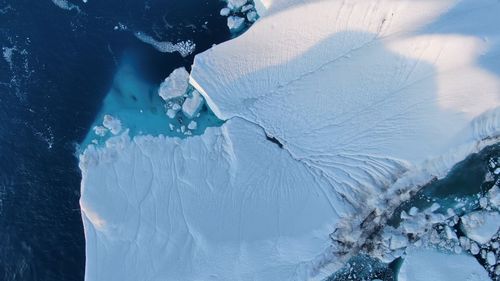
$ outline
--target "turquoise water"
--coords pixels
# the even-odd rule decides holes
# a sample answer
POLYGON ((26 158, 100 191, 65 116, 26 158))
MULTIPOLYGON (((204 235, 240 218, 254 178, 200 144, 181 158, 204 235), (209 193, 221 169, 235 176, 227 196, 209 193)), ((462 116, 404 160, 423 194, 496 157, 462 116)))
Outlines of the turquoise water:
POLYGON ((390 225, 397 227, 400 222, 400 215, 403 210, 408 212, 411 207, 416 207, 420 210, 426 209, 434 203, 438 203, 441 207, 438 212, 445 213, 448 208, 452 209, 459 215, 470 212, 479 208, 479 198, 488 192, 488 191, 494 184, 498 180, 498 176, 494 176, 489 166, 489 160, 500 156, 500 143, 486 148, 478 153, 470 155, 464 160, 454 166, 446 177, 440 180, 437 180, 425 186, 410 199, 402 204, 396 209, 388 223, 390 225), (485 179, 488 172, 492 173, 493 177, 488 180, 485 179))
MULTIPOLYGON (((122 127, 122 133, 128 128, 130 136, 147 135, 151 135, 155 136, 162 135, 172 137, 184 138, 195 135, 201 135, 209 127, 221 126, 224 122, 217 118, 209 108, 204 104, 199 113, 199 117, 189 119, 183 115, 180 110, 173 120, 166 115, 166 103, 158 94, 159 85, 157 84, 145 81, 131 60, 124 58, 116 74, 111 88, 107 95, 103 100, 102 107, 91 128, 98 126, 102 126, 104 115, 110 115, 120 120, 122 127), (193 119, 197 124, 196 129, 190 130, 188 135, 179 130, 183 126, 187 127, 193 119)), ((81 149, 92 143, 100 145, 104 144, 105 140, 113 136, 109 131, 103 137, 97 134, 91 129, 81 144, 81 149)), ((194 89, 190 86, 188 93, 194 89)))

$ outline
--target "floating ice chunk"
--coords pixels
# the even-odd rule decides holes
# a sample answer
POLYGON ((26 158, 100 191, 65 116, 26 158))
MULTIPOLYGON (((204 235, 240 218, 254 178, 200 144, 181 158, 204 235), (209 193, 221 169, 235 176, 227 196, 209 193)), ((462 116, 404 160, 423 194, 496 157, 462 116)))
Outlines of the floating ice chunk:
POLYGON ((172 99, 182 97, 186 92, 188 88, 188 84, 189 74, 183 66, 174 70, 161 84, 159 88, 158 93, 166 102, 172 99))
POLYGON ((403 262, 398 275, 398 281, 428 281, 433 280, 438 281, 490 281, 488 274, 484 268, 479 264, 475 258, 464 254, 459 255, 442 253, 432 249, 411 249, 403 262))
POLYGON ((419 209, 418 211, 418 208, 413 206, 414 207, 411 207, 409 211, 409 215, 414 216, 418 213, 419 209))
POLYGON ((103 126, 108 129, 110 130, 110 131, 113 135, 117 135, 122 130, 121 121, 118 119, 110 115, 104 115, 103 122, 103 126))
POLYGON ((181 56, 185 57, 193 53, 197 45, 190 41, 183 41, 176 43, 159 41, 148 35, 142 32, 135 32, 134 34, 136 38, 143 42, 152 46, 157 50, 161 52, 168 53, 178 52, 181 56))
POLYGON ((499 207, 500 209, 500 189, 499 187, 495 185, 489 190, 488 195, 489 202, 491 206, 498 209, 499 207))
POLYGON ((470 242, 470 250, 471 254, 475 255, 479 254, 480 250, 480 249, 476 242, 470 242))
POLYGON ((108 129, 102 126, 96 126, 92 129, 94 129, 94 133, 99 136, 105 136, 105 135, 108 131, 108 129))
POLYGON ((227 8, 222 8, 220 11, 220 15, 223 16, 228 16, 230 13, 230 9, 226 7, 227 8))
POLYGON ((191 96, 187 98, 184 102, 182 106, 182 110, 185 116, 191 119, 196 116, 196 115, 201 108, 204 102, 203 98, 200 93, 196 90, 194 90, 191 94, 191 96))
POLYGON ((195 130, 197 127, 197 122, 195 121, 191 121, 188 125, 188 129, 191 130, 195 130))
POLYGON ((242 28, 245 21, 245 19, 241 17, 237 16, 229 16, 227 19, 227 24, 228 28, 232 31, 237 31, 241 29, 242 28))
POLYGON ((496 265, 496 258, 495 253, 490 251, 490 252, 487 253, 486 257, 487 263, 491 266, 492 266, 496 265))
POLYGON ((241 8, 241 12, 244 13, 254 8, 255 7, 251 4, 247 4, 249 5, 246 5, 241 8))
POLYGON ((255 22, 257 19, 258 15, 255 11, 251 11, 249 12, 248 12, 246 16, 248 21, 251 22, 255 22))
POLYGON ((228 5, 227 3, 228 8, 235 11, 238 10, 244 6, 247 2, 247 0, 227 0, 228 5))
POLYGON ((167 116, 171 119, 175 118, 176 115, 178 111, 172 110, 174 109, 168 109, 166 113, 167 116))
POLYGON ((484 244, 490 241, 492 237, 496 234, 500 227, 500 214, 497 212, 480 211, 476 211, 465 215, 461 217, 461 227, 466 236, 475 241, 481 244, 484 244))

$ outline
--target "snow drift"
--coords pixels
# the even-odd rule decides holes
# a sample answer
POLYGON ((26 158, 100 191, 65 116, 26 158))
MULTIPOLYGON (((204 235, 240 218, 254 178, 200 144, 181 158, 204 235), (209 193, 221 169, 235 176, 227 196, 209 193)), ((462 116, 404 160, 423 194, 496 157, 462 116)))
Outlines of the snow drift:
POLYGON ((498 33, 500 5, 497 1, 325 1, 275 0, 255 4, 263 17, 243 35, 196 56, 190 80, 217 116, 227 122, 219 128, 208 128, 204 135, 185 139, 141 136, 130 139, 126 133, 108 140, 105 148, 88 147, 80 159, 82 174, 82 208, 87 244, 86 280, 295 280, 320 279, 331 273, 356 248, 355 243, 362 234, 367 216, 375 210, 375 218, 388 207, 395 190, 400 194, 435 177, 444 176, 450 167, 467 155, 496 140, 500 132, 500 63, 483 64, 483 59, 498 54, 498 33), (331 246, 330 233, 344 245, 349 246, 342 250, 331 246))

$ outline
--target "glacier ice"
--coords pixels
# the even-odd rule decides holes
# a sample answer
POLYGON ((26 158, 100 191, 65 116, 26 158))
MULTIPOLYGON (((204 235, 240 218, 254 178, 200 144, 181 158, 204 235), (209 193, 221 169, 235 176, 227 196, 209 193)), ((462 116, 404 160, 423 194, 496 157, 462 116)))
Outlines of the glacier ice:
MULTIPOLYGON (((207 128, 203 135, 183 139, 163 136, 130 136, 125 132, 108 139, 104 147, 89 146, 81 156, 82 184, 81 205, 87 243, 86 280, 320 280, 328 276, 359 250, 364 241, 409 192, 434 178, 443 177, 454 164, 489 144, 497 142, 500 132, 500 65, 482 65, 481 58, 499 49, 498 24, 499 3, 491 0, 488 9, 475 9, 477 1, 399 1, 383 0, 335 1, 268 0, 254 2, 261 18, 244 34, 196 56, 189 80, 217 116, 226 122, 220 127, 207 128), (465 12, 489 21, 457 21, 446 16, 457 5, 465 5, 465 12), (464 26, 481 32, 470 33, 459 31, 464 26)), ((407 242, 389 231, 389 247, 398 250, 407 242)), ((417 253, 406 268, 420 260, 417 253)), ((450 259, 470 258, 459 254, 450 259)), ((435 221, 444 219, 436 214, 435 221)), ((442 255, 426 253, 422 256, 442 255)))

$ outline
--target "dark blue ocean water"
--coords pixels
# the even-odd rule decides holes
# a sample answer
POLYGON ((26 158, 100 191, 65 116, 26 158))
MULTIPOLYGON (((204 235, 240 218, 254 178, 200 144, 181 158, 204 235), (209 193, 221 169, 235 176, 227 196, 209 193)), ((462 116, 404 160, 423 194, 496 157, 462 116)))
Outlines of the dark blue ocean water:
POLYGON ((136 39, 131 32, 146 32, 159 40, 176 42, 186 40, 193 40, 199 52, 230 38, 225 19, 218 14, 224 2, 213 0, 89 0, 87 4, 74 0, 81 10, 62 10, 50 0, 0 0, 0 87, 0 280, 84 280, 84 238, 78 202, 79 196, 80 176, 74 147, 83 140, 100 109, 101 102, 110 88, 117 66, 124 55, 135 58, 136 66, 146 82, 158 83, 174 69, 182 65, 188 67, 192 64, 193 55, 183 58, 178 54, 161 53, 136 39), (120 23, 127 26, 129 31, 113 30, 120 23))

